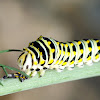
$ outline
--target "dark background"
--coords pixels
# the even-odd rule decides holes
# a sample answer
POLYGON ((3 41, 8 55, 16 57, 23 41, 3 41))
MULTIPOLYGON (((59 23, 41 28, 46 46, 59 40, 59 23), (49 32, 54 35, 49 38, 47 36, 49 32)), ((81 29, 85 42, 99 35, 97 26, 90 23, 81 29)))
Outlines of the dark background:
MULTIPOLYGON (((57 40, 65 42, 66 41, 71 41, 75 39, 92 38, 96 38, 100 39, 100 1, 98 0, 0 0, 0 50, 8 49, 12 48, 21 49, 28 46, 28 43, 35 40, 41 35, 48 37, 51 37, 57 40)), ((95 77, 97 78, 93 78, 75 81, 63 83, 60 84, 43 87, 22 92, 12 94, 5 96, 0 97, 0 100, 26 100, 30 99, 35 100, 83 100, 99 100, 100 98, 100 77, 95 77)), ((18 68, 16 61, 20 53, 7 53, 3 54, 0 54, 0 63, 18 68)), ((4 74, 0 68, 1 78, 4 74)))

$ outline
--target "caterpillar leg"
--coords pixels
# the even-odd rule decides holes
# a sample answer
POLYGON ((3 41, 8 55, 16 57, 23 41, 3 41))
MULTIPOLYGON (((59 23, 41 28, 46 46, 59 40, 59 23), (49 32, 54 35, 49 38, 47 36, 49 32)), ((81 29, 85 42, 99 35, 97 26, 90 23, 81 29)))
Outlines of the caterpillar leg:
POLYGON ((56 68, 57 73, 58 72, 62 72, 63 70, 64 69, 56 68))
POLYGON ((93 65, 93 64, 92 60, 88 61, 86 64, 89 66, 93 65))
POLYGON ((84 67, 83 62, 80 63, 75 65, 78 66, 76 67, 83 68, 84 67))
POLYGON ((56 69, 57 72, 62 72, 64 70, 65 66, 56 65, 55 64, 54 69, 56 69))
POLYGON ((32 78, 33 77, 37 74, 37 71, 32 71, 31 74, 32 78))
POLYGON ((73 70, 74 66, 74 64, 71 65, 67 67, 65 67, 69 70, 73 70))
POLYGON ((63 70, 65 69, 65 66, 60 66, 60 69, 63 70))
POLYGON ((44 76, 45 72, 45 70, 41 69, 40 72, 40 77, 44 76))
POLYGON ((4 76, 3 79, 12 78, 20 78, 18 79, 22 82, 27 79, 29 79, 27 77, 22 75, 22 73, 21 75, 19 71, 18 73, 16 73, 8 74, 8 76, 4 76))

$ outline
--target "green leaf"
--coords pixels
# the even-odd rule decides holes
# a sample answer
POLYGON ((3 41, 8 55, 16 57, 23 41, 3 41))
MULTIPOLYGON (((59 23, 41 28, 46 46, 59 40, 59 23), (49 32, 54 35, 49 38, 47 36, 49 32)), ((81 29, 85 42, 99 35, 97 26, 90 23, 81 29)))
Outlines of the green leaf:
POLYGON ((3 66, 1 66, 0 67, 2 67, 2 68, 4 71, 6 75, 7 77, 8 75, 8 74, 6 70, 3 66))

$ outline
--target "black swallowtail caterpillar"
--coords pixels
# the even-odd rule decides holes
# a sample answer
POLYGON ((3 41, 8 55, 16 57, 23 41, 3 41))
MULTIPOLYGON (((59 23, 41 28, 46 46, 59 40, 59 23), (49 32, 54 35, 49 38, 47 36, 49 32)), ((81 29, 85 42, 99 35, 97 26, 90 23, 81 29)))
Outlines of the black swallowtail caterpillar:
MULTIPOLYGON (((34 76, 39 72, 40 74, 40 76, 42 76, 44 75, 46 70, 49 69, 55 69, 59 72, 63 71, 66 67, 68 70, 72 70, 75 66, 77 66, 81 68, 86 64, 90 66, 91 64, 92 66, 93 62, 98 62, 100 59, 100 40, 96 39, 91 39, 75 40, 72 42, 67 42, 65 43, 54 40, 54 39, 41 36, 35 41, 28 44, 30 45, 26 48, 24 48, 22 54, 19 56, 18 61, 18 65, 22 71, 24 71, 27 75, 34 76)), ((15 78, 18 77, 22 79, 20 80, 23 80, 27 78, 25 77, 19 73, 15 73, 17 74, 9 74, 8 78, 9 77, 15 78)), ((6 77, 5 75, 4 79, 6 77)))

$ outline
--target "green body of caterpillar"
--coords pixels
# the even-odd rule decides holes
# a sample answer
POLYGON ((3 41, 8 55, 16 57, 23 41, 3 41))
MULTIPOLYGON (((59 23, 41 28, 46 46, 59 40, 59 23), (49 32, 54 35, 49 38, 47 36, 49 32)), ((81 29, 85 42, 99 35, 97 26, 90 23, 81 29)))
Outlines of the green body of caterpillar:
POLYGON ((46 70, 49 69, 55 69, 59 72, 60 72, 65 68, 69 69, 67 70, 72 70, 75 66, 82 67, 83 67, 84 64, 91 65, 92 65, 93 62, 98 62, 100 59, 100 40, 96 39, 92 39, 76 40, 72 42, 68 42, 64 43, 63 42, 59 42, 51 38, 48 38, 40 36, 36 41, 30 43, 28 47, 23 49, 23 53, 19 56, 18 60, 18 64, 22 71, 24 71, 27 75, 34 76, 39 72, 40 74, 40 76, 42 76, 44 75, 46 70))

